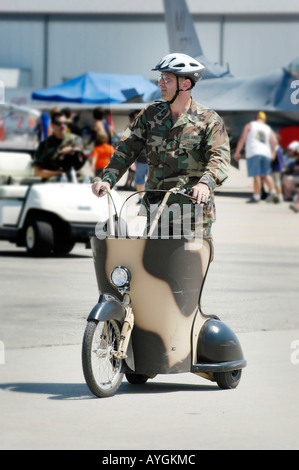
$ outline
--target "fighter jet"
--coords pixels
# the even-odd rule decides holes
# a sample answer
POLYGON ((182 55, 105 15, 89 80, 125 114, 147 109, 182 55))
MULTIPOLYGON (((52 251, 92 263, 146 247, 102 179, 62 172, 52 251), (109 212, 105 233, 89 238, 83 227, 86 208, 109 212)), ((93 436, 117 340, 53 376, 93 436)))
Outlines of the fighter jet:
POLYGON ((195 29, 192 17, 189 11, 185 0, 164 0, 165 18, 167 29, 170 52, 181 52, 195 58, 200 62, 205 65, 206 69, 204 76, 205 79, 225 77, 230 75, 228 67, 224 67, 219 64, 211 62, 204 54, 195 29))
POLYGON ((20 106, 9 103, 1 103, 0 101, 0 113, 7 113, 7 115, 13 114, 22 117, 28 117, 39 118, 41 113, 36 109, 31 108, 24 106, 20 106))
POLYGON ((203 79, 193 90, 193 96, 195 100, 216 110, 223 118, 232 136, 238 137, 245 123, 253 119, 258 111, 262 110, 266 112, 268 117, 268 122, 276 131, 283 126, 299 124, 299 57, 293 60, 288 66, 261 76, 245 78, 236 77, 231 74, 228 68, 210 61, 204 54, 194 26, 193 20, 185 0, 164 0, 165 17, 169 44, 169 53, 180 52, 190 55, 205 65, 206 69, 203 79))

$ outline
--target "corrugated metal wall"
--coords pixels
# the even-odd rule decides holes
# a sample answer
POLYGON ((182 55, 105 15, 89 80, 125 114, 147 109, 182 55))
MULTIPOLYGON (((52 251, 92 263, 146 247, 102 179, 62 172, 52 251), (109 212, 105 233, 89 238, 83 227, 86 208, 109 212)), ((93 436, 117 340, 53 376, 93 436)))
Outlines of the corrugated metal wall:
POLYGON ((154 79, 155 74, 151 72, 151 66, 156 65, 161 55, 166 54, 168 50, 166 31, 164 23, 160 22, 127 20, 123 22, 115 22, 110 19, 106 21, 70 21, 66 23, 60 20, 54 20, 49 23, 49 67, 48 74, 49 84, 57 83, 61 78, 69 78, 90 71, 102 73, 125 73, 140 74, 154 79))
POLYGON ((8 17, 2 17, 0 20, 0 68, 17 68, 31 70, 32 86, 41 87, 44 83, 43 69, 44 59, 44 23, 41 18, 27 19, 8 17))
MULTIPOLYGON (((114 73, 137 73, 152 79, 157 75, 149 70, 159 59, 169 51, 166 29, 163 17, 139 16, 110 17, 100 16, 67 17, 49 16, 4 16, 0 20, 0 67, 22 68, 31 70, 32 86, 38 88, 50 86, 88 71, 114 73)), ((231 72, 236 75, 245 76, 261 74, 288 64, 292 58, 299 55, 299 17, 270 18, 246 17, 234 18, 227 16, 214 18, 195 19, 195 24, 204 53, 212 60, 217 61, 229 62, 231 72)))
POLYGON ((293 58, 299 56, 299 18, 281 18, 280 20, 244 19, 226 20, 224 30, 225 30, 224 43, 225 58, 230 64, 232 74, 243 76, 255 75, 263 73, 288 65, 293 58))

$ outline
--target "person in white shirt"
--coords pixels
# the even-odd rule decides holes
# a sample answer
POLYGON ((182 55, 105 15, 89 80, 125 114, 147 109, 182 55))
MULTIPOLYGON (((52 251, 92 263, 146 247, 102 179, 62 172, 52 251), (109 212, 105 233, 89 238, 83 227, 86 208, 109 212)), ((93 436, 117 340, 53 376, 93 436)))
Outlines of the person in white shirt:
POLYGON ((245 144, 245 150, 248 172, 248 176, 253 177, 253 195, 249 202, 259 202, 261 195, 262 185, 262 181, 265 182, 269 190, 268 202, 280 202, 276 193, 273 179, 271 175, 271 161, 275 159, 275 150, 278 144, 276 136, 272 129, 266 123, 266 114, 261 110, 257 115, 255 120, 245 125, 237 145, 234 158, 238 161, 241 157, 241 150, 245 144))

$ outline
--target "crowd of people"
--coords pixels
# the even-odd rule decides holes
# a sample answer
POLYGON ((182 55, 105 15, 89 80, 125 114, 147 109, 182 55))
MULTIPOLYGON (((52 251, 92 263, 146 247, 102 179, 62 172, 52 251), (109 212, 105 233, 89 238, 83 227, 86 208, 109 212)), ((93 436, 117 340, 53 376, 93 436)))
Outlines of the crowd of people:
MULTIPOLYGON (((43 112, 37 129, 39 140, 39 145, 36 152, 34 161, 35 175, 40 177, 44 180, 51 178, 58 178, 72 167, 78 171, 86 164, 88 168, 87 173, 92 177, 100 177, 115 151, 115 143, 120 139, 115 130, 110 116, 102 107, 97 107, 92 111, 93 125, 87 128, 79 126, 79 116, 68 108, 53 107, 50 113, 43 112)), ((141 199, 145 184, 148 168, 145 149, 134 164, 129 168, 127 180, 122 189, 129 190, 136 188, 140 195, 141 199)), ((129 124, 134 120, 138 112, 129 113, 129 124)))
MULTIPOLYGON (((60 109, 52 108, 50 115, 42 113, 39 132, 40 142, 34 161, 36 175, 46 179, 53 177, 58 177, 72 165, 78 172, 86 162, 89 167, 91 177, 100 177, 115 151, 115 141, 119 138, 116 134, 110 118, 100 106, 93 110, 93 127, 89 129, 88 140, 88 151, 84 146, 83 141, 85 130, 78 125, 78 115, 67 108, 60 109)), ((253 193, 248 203, 257 203, 262 200, 277 203, 288 201, 292 204, 288 205, 293 212, 299 212, 299 140, 291 142, 287 148, 281 148, 279 135, 274 133, 270 126, 266 122, 268 116, 261 110, 257 115, 255 120, 248 123, 244 128, 236 147, 234 158, 239 161, 244 147, 247 166, 248 176, 253 178, 253 193)), ((144 147, 134 163, 129 167, 125 184, 120 188, 124 190, 135 190, 139 192, 139 204, 142 199, 148 174, 148 167, 146 151, 144 147)), ((138 115, 138 110, 129 114, 128 118, 130 125, 138 115)))
POLYGON ((284 167, 282 175, 282 180, 284 191, 284 195, 285 199, 292 202, 289 207, 292 210, 297 213, 299 212, 299 141, 292 141, 287 148, 288 159, 284 167))
POLYGON ((245 155, 247 166, 248 176, 253 178, 253 193, 249 203, 257 203, 262 199, 266 199, 267 202, 272 202, 277 203, 285 201, 291 201, 290 208, 295 212, 299 212, 299 200, 298 196, 299 186, 299 141, 292 141, 285 150, 280 145, 280 135, 274 133, 270 126, 266 123, 267 117, 262 110, 256 115, 256 119, 246 124, 238 141, 234 157, 238 161, 240 160, 243 147, 245 147, 245 155))

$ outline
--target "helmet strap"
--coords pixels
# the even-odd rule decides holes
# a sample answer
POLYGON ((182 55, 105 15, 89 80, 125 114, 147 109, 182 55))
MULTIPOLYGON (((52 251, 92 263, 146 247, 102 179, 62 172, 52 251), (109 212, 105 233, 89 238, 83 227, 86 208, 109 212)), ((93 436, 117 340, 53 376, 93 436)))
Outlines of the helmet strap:
POLYGON ((187 91, 192 89, 193 87, 192 80, 191 82, 191 86, 186 90, 184 90, 180 89, 179 84, 179 77, 177 74, 176 78, 177 82, 177 88, 176 92, 171 100, 167 102, 169 105, 173 104, 173 103, 176 99, 181 91, 187 91))

